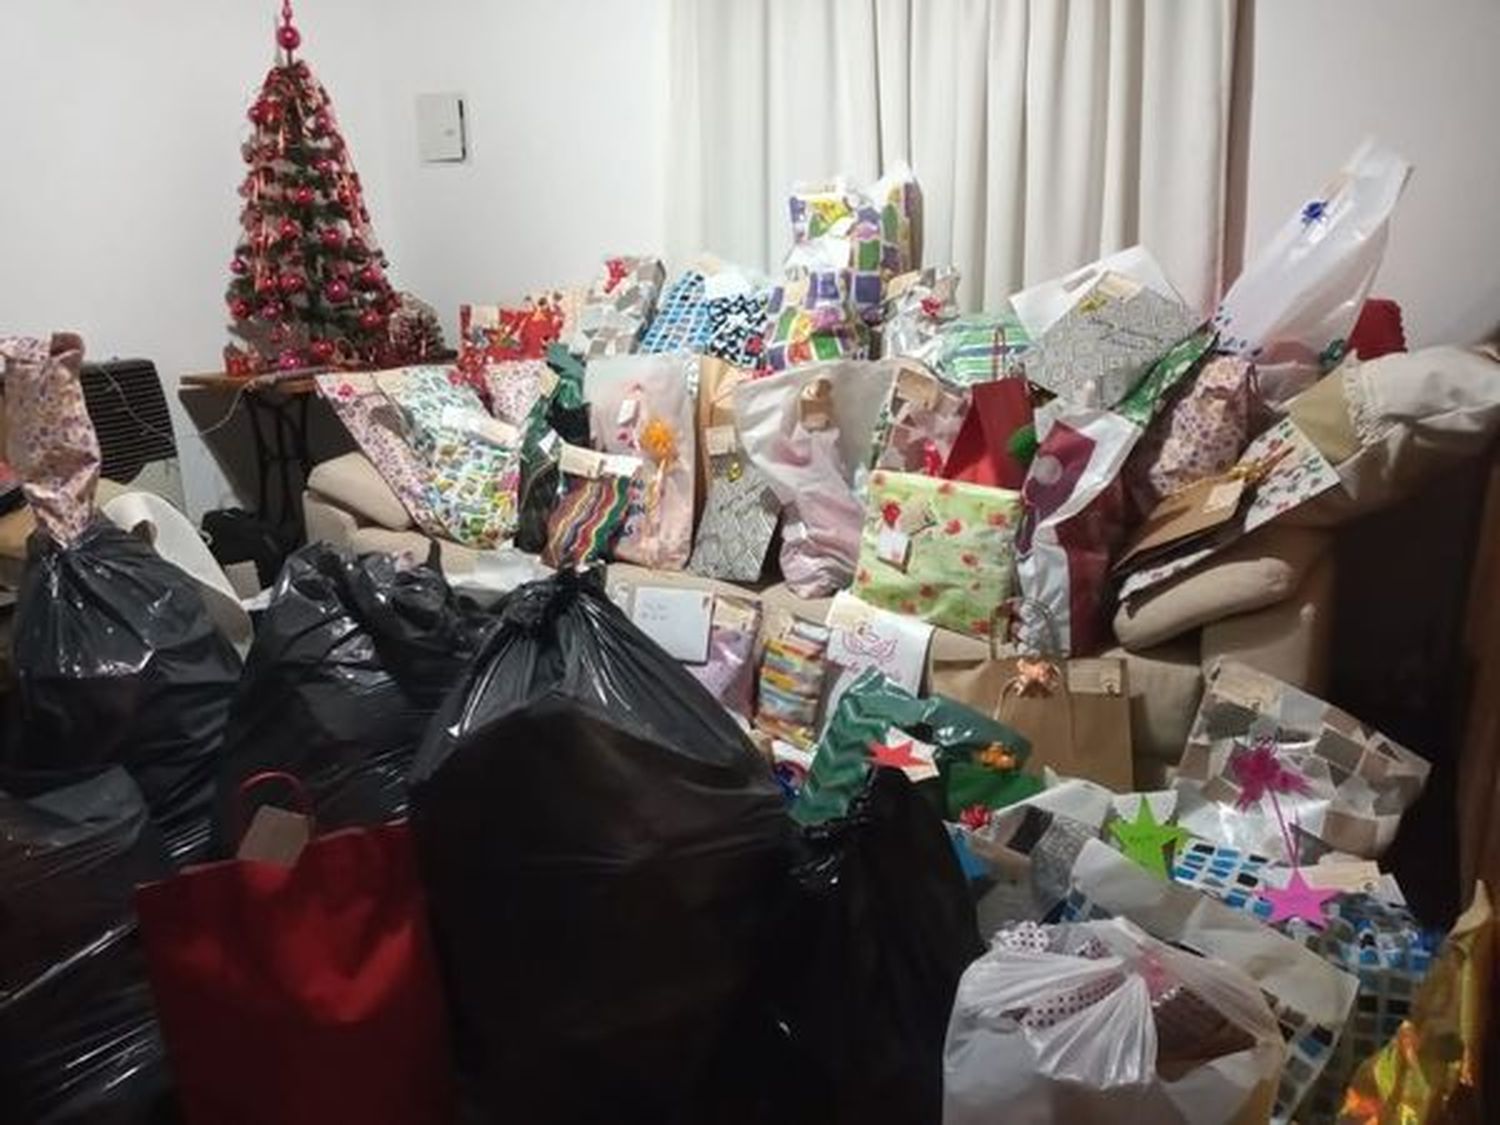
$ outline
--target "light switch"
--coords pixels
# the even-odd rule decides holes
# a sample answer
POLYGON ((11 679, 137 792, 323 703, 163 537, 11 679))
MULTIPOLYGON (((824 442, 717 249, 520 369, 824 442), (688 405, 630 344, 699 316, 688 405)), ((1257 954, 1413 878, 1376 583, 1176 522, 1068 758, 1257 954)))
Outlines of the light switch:
POLYGON ((460 95, 449 93, 417 94, 416 110, 419 157, 423 163, 462 162, 466 156, 466 145, 464 104, 460 95))

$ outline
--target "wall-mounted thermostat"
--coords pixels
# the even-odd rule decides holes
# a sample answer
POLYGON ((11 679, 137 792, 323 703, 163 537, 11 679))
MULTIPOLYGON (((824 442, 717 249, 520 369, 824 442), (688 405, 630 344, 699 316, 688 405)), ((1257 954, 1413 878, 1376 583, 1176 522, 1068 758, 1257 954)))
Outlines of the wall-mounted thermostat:
POLYGON ((424 163, 462 162, 466 157, 465 110, 463 98, 457 94, 417 94, 416 109, 419 158, 424 163))

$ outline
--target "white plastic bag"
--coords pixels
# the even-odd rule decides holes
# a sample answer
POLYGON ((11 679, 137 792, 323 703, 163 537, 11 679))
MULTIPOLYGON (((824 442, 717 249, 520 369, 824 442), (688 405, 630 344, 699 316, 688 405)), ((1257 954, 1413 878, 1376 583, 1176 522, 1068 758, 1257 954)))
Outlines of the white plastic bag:
POLYGON ((1286 1052, 1277 1024, 1257 986, 1238 969, 1165 946, 1123 920, 1046 927, 1026 924, 996 936, 992 950, 969 966, 959 984, 944 1050, 944 1125, 988 1125, 994 1121, 1203 1123, 1266 1122, 1286 1052), (1235 1047, 1214 1055, 1210 1039, 1235 1047), (1162 1032, 1177 1041, 1170 1049, 1162 1032))
POLYGON ((1262 399, 1277 407, 1308 386, 1339 361, 1380 265, 1387 243, 1389 218, 1410 176, 1411 164, 1396 153, 1366 140, 1322 193, 1307 201, 1248 265, 1225 296, 1212 322, 1220 333, 1219 347, 1255 361, 1262 399))
POLYGON ((862 476, 855 471, 866 463, 880 412, 889 395, 898 365, 863 361, 838 361, 796 367, 771 377, 741 383, 735 390, 735 420, 744 453, 766 477, 783 506, 781 569, 791 591, 801 597, 824 597, 850 584, 859 552, 864 513, 862 476), (803 394, 821 380, 827 383, 826 417, 815 417, 803 394))

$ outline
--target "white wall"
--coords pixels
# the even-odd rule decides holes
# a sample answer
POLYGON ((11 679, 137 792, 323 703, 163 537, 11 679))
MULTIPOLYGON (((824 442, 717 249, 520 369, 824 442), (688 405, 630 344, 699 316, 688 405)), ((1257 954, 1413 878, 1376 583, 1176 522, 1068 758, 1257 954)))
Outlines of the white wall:
POLYGON ((659 252, 663 242, 663 171, 666 106, 666 0, 548 0, 542 3, 427 0, 394 4, 383 30, 394 53, 382 82, 382 109, 390 129, 388 185, 400 239, 392 256, 402 284, 436 305, 452 331, 459 303, 513 299, 530 288, 589 281, 608 252, 659 252), (414 100, 422 92, 458 92, 465 96, 470 156, 462 165, 423 165, 417 159, 414 100))
MULTIPOLYGON (((189 504, 195 513, 233 501, 227 483, 203 448, 172 390, 178 375, 222 367, 221 349, 228 339, 223 295, 238 228, 239 145, 250 130, 244 113, 273 58, 272 17, 278 5, 240 0, 47 0, 41 3, 0 0, 0 39, 5 55, 0 86, 0 333, 44 334, 60 327, 82 331, 91 357, 142 356, 156 360, 173 406, 189 504)), ((384 174, 384 126, 376 93, 383 77, 373 59, 382 39, 361 0, 316 0, 298 14, 308 54, 332 95, 358 165, 370 169, 366 192, 378 233, 391 220, 384 174)))
POLYGON ((1246 223, 1249 253, 1326 181, 1366 134, 1374 134, 1413 162, 1415 170, 1393 220, 1391 244, 1374 292, 1401 301, 1410 344, 1477 340, 1500 324, 1500 209, 1495 202, 1500 182, 1500 4, 1493 0, 1257 0, 1255 20, 1246 223))

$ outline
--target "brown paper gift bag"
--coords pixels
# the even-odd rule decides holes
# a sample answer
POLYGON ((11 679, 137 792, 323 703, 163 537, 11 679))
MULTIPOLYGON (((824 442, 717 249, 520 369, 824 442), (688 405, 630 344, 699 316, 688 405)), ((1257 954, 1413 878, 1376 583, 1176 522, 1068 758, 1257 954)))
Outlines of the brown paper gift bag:
MULTIPOLYGON (((992 654, 986 662, 933 660, 930 678, 931 691, 975 708, 1023 734, 1032 743, 1026 769, 1039 775, 1045 765, 1065 776, 1089 779, 1118 792, 1134 791, 1129 694, 1126 668, 1123 659, 1107 657, 1065 659, 1058 657, 1055 643, 1038 646, 1052 651, 1037 656, 992 654)), ((1046 614, 1041 606, 1025 601, 1027 613, 1046 614)), ((1004 635, 999 627, 991 635, 1004 635)))

